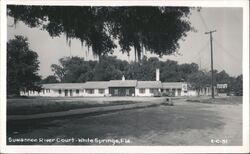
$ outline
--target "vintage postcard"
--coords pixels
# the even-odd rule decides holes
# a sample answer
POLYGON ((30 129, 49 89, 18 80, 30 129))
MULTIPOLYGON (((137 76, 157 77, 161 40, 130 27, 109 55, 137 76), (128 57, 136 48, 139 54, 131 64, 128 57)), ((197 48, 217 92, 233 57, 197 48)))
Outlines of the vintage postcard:
POLYGON ((26 0, 28 1, 1 1, 1 143, 1 153, 179 153, 244 153, 249 152, 249 2, 224 0, 212 1, 207 0, 203 1, 163 1, 159 0, 153 1, 146 0, 138 1, 113 0, 107 1, 58 1, 26 0))

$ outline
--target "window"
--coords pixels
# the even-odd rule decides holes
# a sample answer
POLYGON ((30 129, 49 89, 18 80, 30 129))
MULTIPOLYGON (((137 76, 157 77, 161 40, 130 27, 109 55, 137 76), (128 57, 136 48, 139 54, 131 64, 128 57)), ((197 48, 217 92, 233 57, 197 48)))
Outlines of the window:
POLYGON ((79 94, 79 89, 76 89, 76 94, 79 94))
POLYGON ((63 91, 59 90, 59 94, 63 93, 61 92, 63 91))
POLYGON ((129 89, 126 89, 126 96, 129 96, 129 89))
POLYGON ((95 93, 94 92, 94 89, 86 89, 86 93, 91 94, 95 93))
POLYGON ((50 93, 50 89, 46 89, 46 93, 50 93))
POLYGON ((157 89, 153 88, 151 90, 150 88, 150 93, 154 93, 157 92, 157 89))
POLYGON ((144 88, 140 88, 142 89, 139 89, 139 93, 145 93, 145 89, 144 88))
POLYGON ((182 95, 181 94, 181 89, 177 89, 178 96, 182 95))
POLYGON ((117 95, 118 95, 118 89, 114 89, 114 94, 117 95))
POLYGON ((104 94, 105 90, 106 89, 98 89, 99 94, 104 94))
POLYGON ((41 90, 43 91, 43 94, 45 94, 45 89, 41 90))

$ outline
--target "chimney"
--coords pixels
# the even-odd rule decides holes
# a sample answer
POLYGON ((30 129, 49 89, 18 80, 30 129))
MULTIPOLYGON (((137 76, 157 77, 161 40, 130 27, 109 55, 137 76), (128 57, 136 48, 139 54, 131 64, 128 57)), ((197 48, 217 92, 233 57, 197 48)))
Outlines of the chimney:
POLYGON ((122 79, 122 81, 125 81, 125 76, 123 74, 122 79))
POLYGON ((156 70, 156 81, 160 81, 160 71, 158 67, 156 70))

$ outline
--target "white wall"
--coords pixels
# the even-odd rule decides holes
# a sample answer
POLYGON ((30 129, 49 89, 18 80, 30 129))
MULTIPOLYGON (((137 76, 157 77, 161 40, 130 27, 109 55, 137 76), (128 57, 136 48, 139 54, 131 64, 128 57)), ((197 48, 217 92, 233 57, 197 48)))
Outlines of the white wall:
POLYGON ((30 91, 32 90, 28 91, 27 95, 28 93, 28 96, 39 96, 39 93, 36 91, 30 91))
POLYGON ((141 88, 135 88, 135 96, 153 96, 152 92, 151 94, 150 91, 148 88, 145 88, 145 93, 140 93, 139 90, 141 88))
POLYGON ((189 96, 188 91, 186 91, 186 94, 182 89, 181 94, 181 96, 189 96))
POLYGON ((188 96, 197 96, 198 94, 196 90, 188 90, 188 96))
MULTIPOLYGON (((25 93, 26 92, 21 91, 20 94, 22 96, 37 96, 54 97, 65 97, 65 89, 61 89, 61 94, 59 94, 59 89, 50 89, 50 92, 47 92, 45 88, 44 93, 43 94, 43 89, 39 94, 36 90, 34 93, 30 91, 25 93)), ((109 90, 107 87, 104 91, 104 94, 99 94, 99 93, 98 89, 94 89, 94 93, 92 94, 90 94, 86 93, 86 89, 79 89, 79 94, 76 93, 76 89, 72 89, 72 97, 100 97, 109 96, 109 90)), ((145 96, 152 97, 153 95, 154 94, 150 93, 150 89, 148 88, 143 88, 145 89, 145 93, 139 93, 139 89, 141 88, 135 88, 135 96, 145 96)), ((198 95, 197 91, 193 90, 187 90, 186 94, 182 88, 181 92, 181 96, 196 96, 198 95)), ((70 95, 69 88, 68 90, 68 96, 66 97, 71 97, 70 95)), ((175 93, 177 97, 177 89, 175 92, 175 93)), ((161 90, 162 89, 158 89, 160 93, 161 90)))
MULTIPOLYGON (((150 89, 148 88, 135 88, 135 96, 148 96, 149 97, 155 95, 152 93, 150 93, 150 89), (139 89, 145 89, 145 93, 141 93, 140 94, 139 89)), ((159 93, 161 90, 162 89, 158 89, 159 93)))
POLYGON ((59 96, 59 94, 58 90, 49 89, 51 90, 48 92, 46 92, 48 91, 44 89, 44 93, 42 89, 40 93, 38 96, 42 96, 51 97, 55 97, 59 96))
MULTIPOLYGON (((37 96, 52 97, 66 97, 65 95, 65 89, 61 89, 61 94, 59 94, 59 89, 50 89, 49 93, 47 90, 44 90, 44 93, 43 90, 39 93, 36 91, 34 93, 31 91, 24 93, 22 90, 20 93, 21 96, 37 96)), ((79 94, 76 93, 76 89, 72 89, 72 96, 74 97, 78 97, 83 96, 83 90, 79 89, 79 94)), ((68 95, 67 97, 70 97, 70 93, 68 88, 68 95)))
POLYGON ((218 93, 218 96, 225 97, 227 96, 227 93, 218 93))
POLYGON ((108 89, 104 89, 104 93, 102 94, 99 93, 99 89, 94 89, 94 93, 92 94, 86 93, 86 88, 82 96, 87 97, 103 97, 108 95, 109 94, 109 90, 108 89))

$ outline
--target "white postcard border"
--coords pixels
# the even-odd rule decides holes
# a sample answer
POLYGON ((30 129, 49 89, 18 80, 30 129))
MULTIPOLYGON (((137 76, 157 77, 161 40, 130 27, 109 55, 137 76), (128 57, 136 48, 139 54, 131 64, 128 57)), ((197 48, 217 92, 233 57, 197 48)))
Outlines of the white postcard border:
POLYGON ((8 2, 4 1, 1 1, 1 49, 0 58, 1 67, 0 71, 1 79, 0 83, 1 87, 0 91, 1 95, 0 99, 1 105, 1 114, 0 118, 1 124, 1 153, 64 153, 99 153, 97 152, 106 153, 204 153, 232 153, 249 152, 249 1, 245 0, 241 1, 237 0, 221 0, 217 1, 211 0, 184 0, 172 0, 168 1, 158 0, 155 1, 151 0, 139 0, 135 1, 123 0, 106 0, 108 1, 100 0, 93 1, 67 0, 27 0, 23 1, 17 0, 9 0, 8 2), (193 7, 197 6, 208 7, 243 7, 243 84, 243 146, 20 146, 6 145, 6 53, 7 31, 7 23, 6 6, 7 4, 44 5, 69 5, 73 6, 82 5, 105 6, 122 6, 120 5, 131 6, 138 5, 145 6, 159 6, 163 5, 172 6, 189 6, 193 7))

